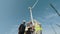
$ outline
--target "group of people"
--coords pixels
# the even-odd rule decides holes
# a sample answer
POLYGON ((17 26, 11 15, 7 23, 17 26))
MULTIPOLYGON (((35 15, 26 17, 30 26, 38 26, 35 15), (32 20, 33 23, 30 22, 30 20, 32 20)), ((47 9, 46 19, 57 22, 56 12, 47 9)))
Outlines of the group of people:
POLYGON ((30 26, 26 32, 25 30, 26 26, 25 23, 27 22, 24 22, 20 25, 18 30, 19 30, 18 34, 32 34, 32 28, 30 26))
POLYGON ((18 34, 42 34, 42 28, 41 28, 41 24, 39 24, 36 22, 34 23, 34 26, 32 22, 30 22, 26 24, 25 20, 19 27, 18 29, 18 34), (25 25, 26 24, 26 25, 25 25))

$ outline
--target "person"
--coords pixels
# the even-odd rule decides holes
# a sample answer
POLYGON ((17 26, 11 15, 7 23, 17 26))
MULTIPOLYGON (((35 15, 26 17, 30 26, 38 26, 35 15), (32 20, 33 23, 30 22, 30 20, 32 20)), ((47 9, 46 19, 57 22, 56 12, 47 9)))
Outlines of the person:
POLYGON ((27 29, 26 34, 31 34, 32 33, 31 29, 33 28, 28 28, 28 31, 27 29))
POLYGON ((19 30, 18 34, 24 34, 25 30, 25 26, 26 28, 25 23, 26 22, 22 22, 24 23, 19 26, 19 30))
POLYGON ((41 24, 37 23, 35 23, 35 33, 38 34, 42 34, 42 29, 41 24))

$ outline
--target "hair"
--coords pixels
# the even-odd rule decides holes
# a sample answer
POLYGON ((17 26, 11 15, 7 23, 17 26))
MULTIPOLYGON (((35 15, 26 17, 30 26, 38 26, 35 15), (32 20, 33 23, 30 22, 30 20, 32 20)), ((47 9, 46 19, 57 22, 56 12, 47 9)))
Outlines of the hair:
POLYGON ((26 22, 23 22, 24 25, 26 22))
POLYGON ((33 28, 28 28, 28 30, 32 29, 33 28))

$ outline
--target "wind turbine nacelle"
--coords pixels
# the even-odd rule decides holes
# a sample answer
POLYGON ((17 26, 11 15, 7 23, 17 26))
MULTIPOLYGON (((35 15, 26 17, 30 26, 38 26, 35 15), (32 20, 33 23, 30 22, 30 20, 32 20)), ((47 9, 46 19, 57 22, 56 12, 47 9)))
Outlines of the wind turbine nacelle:
POLYGON ((32 9, 32 7, 28 7, 28 9, 32 9))

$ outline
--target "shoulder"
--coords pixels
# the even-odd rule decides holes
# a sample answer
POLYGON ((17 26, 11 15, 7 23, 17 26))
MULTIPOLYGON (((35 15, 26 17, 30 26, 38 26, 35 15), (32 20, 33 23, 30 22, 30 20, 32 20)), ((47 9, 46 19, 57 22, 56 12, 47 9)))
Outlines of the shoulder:
POLYGON ((19 25, 22 26, 24 24, 19 25))

